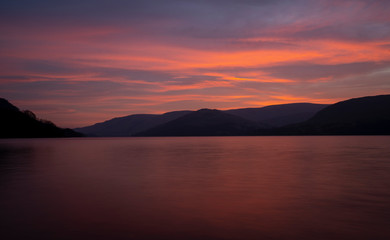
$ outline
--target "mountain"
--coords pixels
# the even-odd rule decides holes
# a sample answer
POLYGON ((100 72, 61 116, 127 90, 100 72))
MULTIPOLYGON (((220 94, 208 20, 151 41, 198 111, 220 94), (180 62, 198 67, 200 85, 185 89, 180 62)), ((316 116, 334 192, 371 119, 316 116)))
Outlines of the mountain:
POLYGON ((74 129, 88 136, 107 137, 119 137, 132 136, 138 133, 173 120, 191 112, 192 111, 176 111, 159 115, 153 114, 139 114, 131 115, 123 117, 115 118, 101 123, 97 123, 91 126, 79 128, 74 129))
POLYGON ((171 121, 142 132, 138 133, 137 136, 223 136, 246 135, 259 127, 256 123, 251 121, 219 110, 202 109, 197 111, 189 113, 183 116, 171 121))
MULTIPOLYGON (((176 111, 158 115, 154 114, 139 114, 116 118, 90 126, 73 129, 88 136, 109 137, 118 137, 133 136, 162 124, 166 123, 195 111, 176 111)), ((237 116, 245 119, 257 124, 263 128, 277 127, 304 121, 308 119, 327 105, 304 103, 296 103, 294 104, 290 104, 276 105, 259 108, 254 108, 236 109, 221 111, 228 114, 237 116)))
POLYGON ((273 105, 260 108, 246 108, 240 109, 226 110, 225 112, 256 122, 260 123, 265 126, 269 128, 279 127, 295 123, 303 122, 313 117, 316 113, 329 105, 322 104, 302 103, 292 103, 290 104, 273 105))
POLYGON ((6 99, 0 98, 0 110, 1 112, 6 111, 15 112, 20 110, 15 106, 8 102, 6 99))
POLYGON ((317 113, 311 118, 305 122, 275 129, 268 132, 261 130, 257 133, 261 135, 265 134, 270 135, 386 135, 390 134, 390 95, 381 95, 377 96, 374 96, 355 98, 344 101, 328 106, 317 113))
POLYGON ((26 138, 49 137, 78 137, 82 135, 70 129, 63 129, 58 127, 49 121, 37 119, 34 113, 30 111, 21 111, 16 107, 7 101, 6 99, 0 98, 0 138, 26 138))

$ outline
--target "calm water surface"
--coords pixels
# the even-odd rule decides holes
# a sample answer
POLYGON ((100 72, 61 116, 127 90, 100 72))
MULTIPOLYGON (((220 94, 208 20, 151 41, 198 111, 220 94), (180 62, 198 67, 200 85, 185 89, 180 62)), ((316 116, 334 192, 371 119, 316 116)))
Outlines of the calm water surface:
POLYGON ((93 138, 71 139, 0 139, 0 239, 134 239, 138 240, 183 239, 224 239, 228 240, 247 239, 302 240, 355 239, 390 239, 390 136, 339 137, 223 137, 169 138, 93 138))

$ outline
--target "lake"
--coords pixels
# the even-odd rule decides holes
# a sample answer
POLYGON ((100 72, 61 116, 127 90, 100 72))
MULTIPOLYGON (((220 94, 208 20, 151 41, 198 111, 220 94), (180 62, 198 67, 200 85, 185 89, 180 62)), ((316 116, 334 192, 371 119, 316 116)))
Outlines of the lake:
POLYGON ((188 239, 211 240, 266 239, 279 240, 390 239, 390 136, 302 136, 298 137, 173 137, 151 138, 81 138, 59 139, 0 139, 0 233, 2 239, 110 239, 163 240, 188 239))

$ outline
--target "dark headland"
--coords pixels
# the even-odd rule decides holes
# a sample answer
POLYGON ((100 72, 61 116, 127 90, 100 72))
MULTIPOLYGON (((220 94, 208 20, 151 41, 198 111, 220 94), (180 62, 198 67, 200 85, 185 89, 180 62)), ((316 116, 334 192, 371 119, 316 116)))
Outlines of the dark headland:
POLYGON ((78 133, 71 129, 66 129, 57 127, 54 123, 46 120, 38 119, 33 112, 27 110, 21 111, 15 106, 8 102, 6 99, 0 98, 0 138, 43 138, 66 137, 79 137, 84 135, 78 133))

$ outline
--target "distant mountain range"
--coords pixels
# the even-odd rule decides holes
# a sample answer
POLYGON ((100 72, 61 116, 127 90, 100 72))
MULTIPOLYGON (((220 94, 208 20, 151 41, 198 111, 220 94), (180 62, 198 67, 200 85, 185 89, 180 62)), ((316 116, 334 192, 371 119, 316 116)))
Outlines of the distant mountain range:
POLYGON ((247 135, 259 127, 259 125, 254 122, 241 117, 217 110, 207 109, 200 109, 202 110, 195 111, 168 122, 139 133, 135 136, 224 136, 247 135))
POLYGON ((139 114, 116 118, 89 126, 81 128, 76 128, 75 130, 89 136, 107 137, 144 136, 204 136, 227 135, 251 135, 258 129, 270 129, 308 120, 316 113, 327 106, 323 104, 299 103, 292 104, 274 105, 260 108, 251 108, 235 109, 223 111, 217 110, 203 109, 196 111, 185 111, 169 112, 161 115, 147 114, 139 114))
POLYGON ((381 95, 368 97, 356 98, 329 105, 305 103, 300 103, 276 105, 257 108, 231 109, 223 111, 219 110, 203 109, 196 111, 189 111, 171 112, 160 115, 132 115, 111 120, 75 130, 90 136, 224 136, 247 135, 383 135, 390 134, 390 95, 381 95))
POLYGON ((37 119, 34 113, 28 110, 22 111, 4 99, 0 98, 0 138, 29 137, 76 137, 84 135, 88 136, 105 137, 150 136, 229 136, 252 135, 390 135, 390 95, 380 95, 367 97, 355 98, 329 105, 305 103, 299 103, 275 105, 258 108, 233 109, 224 111, 213 109, 201 109, 197 111, 177 111, 160 114, 137 114, 116 118, 90 126, 79 128, 73 130, 60 128, 48 121, 37 119))
POLYGON ((82 133, 88 136, 99 137, 120 137, 133 136, 141 132, 162 124, 166 123, 173 120, 185 115, 192 111, 176 111, 159 115, 155 114, 138 114, 115 118, 104 122, 93 124, 95 125, 79 128, 75 128, 74 130, 82 133))
POLYGON ((291 124, 305 121, 312 117, 316 113, 329 105, 322 104, 302 103, 289 103, 291 104, 272 105, 259 108, 249 108, 235 109, 224 111, 227 113, 235 115, 257 123, 262 127, 267 128, 272 128, 279 127, 291 124))
POLYGON ((34 113, 30 111, 21 111, 16 107, 7 101, 6 99, 0 98, 0 138, 21 138, 54 137, 79 137, 83 134, 78 133, 73 130, 60 128, 54 124, 48 121, 44 120, 37 119, 34 113))

